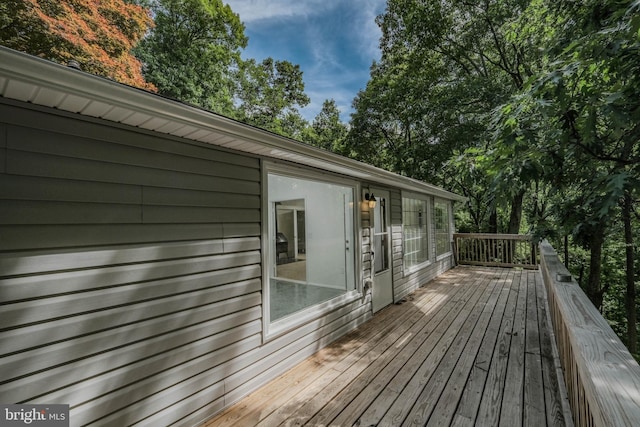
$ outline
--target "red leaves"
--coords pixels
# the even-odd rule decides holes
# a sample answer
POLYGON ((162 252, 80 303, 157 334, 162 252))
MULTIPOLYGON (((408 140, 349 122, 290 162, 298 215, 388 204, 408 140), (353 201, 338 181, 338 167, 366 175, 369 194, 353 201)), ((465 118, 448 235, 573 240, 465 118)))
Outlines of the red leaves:
MULTIPOLYGON (((69 0, 62 2, 58 0, 24 0, 27 4, 27 19, 39 21, 38 28, 45 32, 33 38, 40 40, 45 39, 51 50, 44 54, 50 59, 66 64, 70 59, 74 59, 80 63, 83 70, 112 79, 125 84, 149 90, 155 90, 154 86, 144 80, 141 71, 141 63, 130 52, 147 30, 154 24, 148 10, 137 5, 126 3, 122 0, 69 0)), ((41 54, 32 50, 31 54, 41 54)))

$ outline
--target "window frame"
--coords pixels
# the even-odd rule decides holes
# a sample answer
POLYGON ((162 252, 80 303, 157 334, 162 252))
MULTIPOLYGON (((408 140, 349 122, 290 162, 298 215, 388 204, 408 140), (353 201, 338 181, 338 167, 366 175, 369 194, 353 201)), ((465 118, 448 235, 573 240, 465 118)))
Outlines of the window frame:
POLYGON ((402 192, 401 196, 403 224, 402 225, 402 241, 403 269, 405 276, 421 270, 432 264, 435 251, 433 239, 433 223, 431 215, 432 209, 432 197, 433 196, 409 192, 402 192), (404 199, 409 199, 418 200, 424 202, 426 206, 426 212, 424 212, 426 232, 426 241, 427 255, 426 259, 414 265, 407 267, 405 258, 406 254, 406 246, 404 213, 404 199))
POLYGON ((261 199, 262 217, 261 245, 262 249, 262 301, 263 343, 272 340, 294 330, 304 324, 320 318, 341 307, 362 298, 362 271, 361 250, 362 244, 359 195, 361 194, 361 184, 357 181, 319 172, 307 170, 298 167, 262 160, 262 195, 261 199), (271 312, 270 301, 270 284, 272 264, 275 260, 271 243, 270 231, 272 230, 271 207, 268 184, 270 174, 292 178, 350 187, 353 195, 353 232, 351 248, 353 261, 354 288, 336 297, 301 310, 290 316, 271 322, 270 317, 271 312))
POLYGON ((433 218, 434 230, 435 254, 437 261, 451 255, 452 253, 451 236, 452 238, 451 229, 451 204, 448 200, 435 197, 433 203, 433 210, 434 220, 433 218), (438 204, 444 205, 446 214, 447 216, 446 221, 448 245, 448 250, 442 253, 438 253, 438 235, 444 233, 439 233, 437 227, 437 222, 435 216, 437 211, 436 206, 438 204))

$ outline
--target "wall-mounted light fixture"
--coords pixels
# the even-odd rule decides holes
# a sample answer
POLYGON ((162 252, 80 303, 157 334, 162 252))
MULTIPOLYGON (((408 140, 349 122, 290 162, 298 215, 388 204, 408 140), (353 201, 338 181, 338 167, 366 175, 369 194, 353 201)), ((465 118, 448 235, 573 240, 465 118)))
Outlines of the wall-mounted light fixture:
POLYGON ((366 201, 367 199, 369 208, 373 209, 376 205, 376 199, 373 193, 365 193, 365 199, 366 201))

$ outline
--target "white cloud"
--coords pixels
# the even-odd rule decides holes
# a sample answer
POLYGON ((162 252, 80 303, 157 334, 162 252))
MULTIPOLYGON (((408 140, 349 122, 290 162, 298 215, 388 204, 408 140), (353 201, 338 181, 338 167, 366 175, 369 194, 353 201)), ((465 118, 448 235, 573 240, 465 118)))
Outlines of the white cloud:
POLYGON ((305 37, 307 41, 306 46, 313 59, 313 69, 309 72, 314 72, 318 69, 327 69, 342 68, 334 45, 327 40, 332 36, 323 32, 323 29, 316 26, 308 26, 305 31, 306 32, 305 37))
POLYGON ((360 7, 360 20, 357 24, 360 29, 357 33, 360 43, 363 47, 363 52, 366 56, 373 57, 377 59, 380 57, 379 44, 381 33, 380 29, 375 21, 376 17, 385 10, 386 0, 359 0, 356 7, 360 7))
MULTIPOLYGON (((306 19, 316 16, 326 14, 339 7, 350 9, 351 23, 340 30, 350 37, 354 44, 360 47, 356 52, 364 58, 380 58, 379 41, 381 34, 380 30, 375 21, 376 16, 384 11, 387 0, 296 0, 226 0, 234 12, 239 14, 241 21, 248 25, 259 21, 270 22, 289 19, 306 19)), ((324 38, 332 35, 322 34, 323 28, 308 26, 306 37, 317 42, 311 44, 315 51, 313 55, 321 60, 331 62, 332 57, 329 53, 329 46, 322 42, 324 38)))
POLYGON ((303 1, 279 0, 226 0, 225 3, 229 4, 235 13, 239 14, 241 21, 247 23, 255 21, 278 18, 303 17, 313 15, 335 7, 340 0, 307 0, 303 1))

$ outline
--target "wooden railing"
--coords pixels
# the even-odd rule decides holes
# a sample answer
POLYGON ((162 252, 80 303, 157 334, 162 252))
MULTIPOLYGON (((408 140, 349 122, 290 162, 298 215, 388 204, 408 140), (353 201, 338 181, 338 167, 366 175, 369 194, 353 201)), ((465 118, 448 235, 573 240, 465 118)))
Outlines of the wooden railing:
POLYGON ((640 367, 608 324, 570 275, 549 243, 543 242, 540 246, 540 268, 547 293, 551 317, 573 419, 576 426, 640 426, 640 367))
POLYGON ((453 237, 454 251, 457 265, 474 265, 504 267, 518 267, 536 269, 538 264, 537 246, 532 241, 530 236, 523 235, 505 234, 461 233, 455 233, 453 237))

